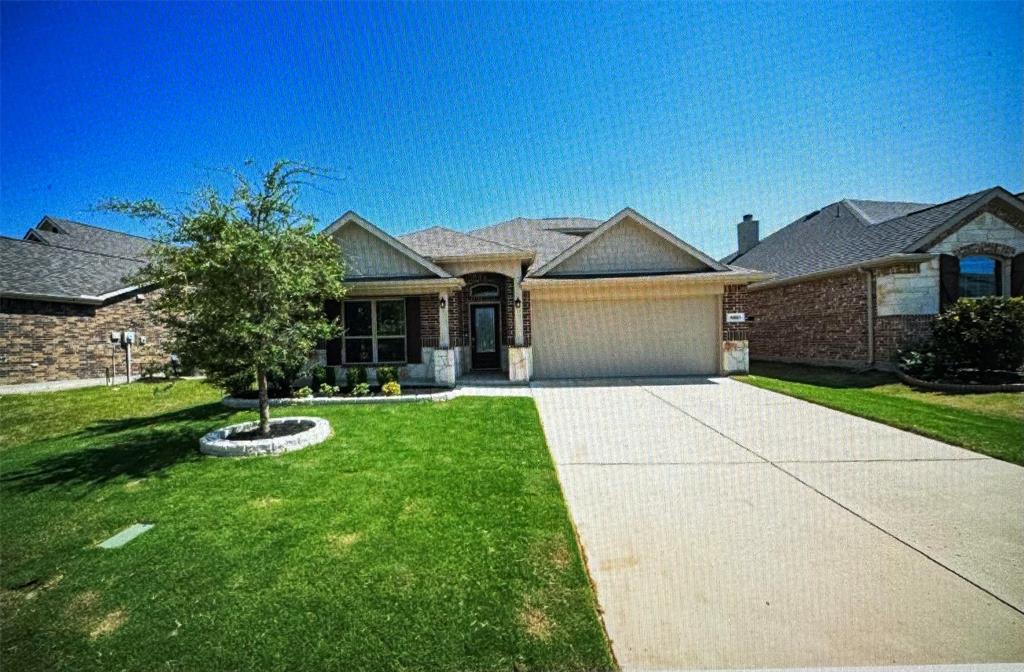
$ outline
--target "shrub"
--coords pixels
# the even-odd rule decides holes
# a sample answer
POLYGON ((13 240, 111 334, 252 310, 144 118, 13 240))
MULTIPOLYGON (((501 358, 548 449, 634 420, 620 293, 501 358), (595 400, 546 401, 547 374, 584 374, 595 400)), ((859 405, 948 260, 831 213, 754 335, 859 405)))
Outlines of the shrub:
POLYGON ((226 389, 230 396, 237 397, 243 396, 254 388, 256 380, 254 371, 248 370, 223 378, 220 382, 221 386, 226 389))
POLYGON ((326 378, 325 382, 333 387, 333 386, 337 386, 337 372, 336 367, 330 366, 326 368, 325 374, 326 378))
POLYGON ((308 386, 304 386, 304 387, 297 389, 293 395, 297 398, 308 398, 313 396, 313 390, 308 386))
POLYGON ((392 366, 383 366, 376 369, 376 373, 377 383, 383 387, 387 383, 399 381, 399 376, 397 368, 392 366))
POLYGON ((1024 298, 985 297, 977 299, 960 299, 935 319, 932 335, 932 351, 942 367, 958 370, 969 369, 983 371, 1017 371, 1024 363, 1024 298))
POLYGON ((368 381, 367 370, 363 367, 349 367, 346 371, 346 376, 347 388, 350 390, 354 390, 357 385, 367 383, 368 381))
POLYGON ((308 366, 308 368, 310 379, 310 386, 314 389, 318 389, 327 382, 326 366, 318 364, 313 364, 308 366))
POLYGON ((401 387, 399 383, 393 380, 386 383, 381 386, 381 392, 386 396, 397 396, 401 394, 401 387))
POLYGON ((319 385, 318 389, 318 393, 322 396, 328 397, 336 395, 340 390, 335 386, 325 382, 319 385))
POLYGON ((358 397, 362 397, 370 395, 370 388, 368 383, 362 382, 363 383, 358 383, 352 386, 351 391, 351 396, 358 397))
POLYGON ((302 376, 309 362, 305 356, 288 358, 267 370, 268 387, 272 396, 284 397, 289 396, 293 382, 302 376))

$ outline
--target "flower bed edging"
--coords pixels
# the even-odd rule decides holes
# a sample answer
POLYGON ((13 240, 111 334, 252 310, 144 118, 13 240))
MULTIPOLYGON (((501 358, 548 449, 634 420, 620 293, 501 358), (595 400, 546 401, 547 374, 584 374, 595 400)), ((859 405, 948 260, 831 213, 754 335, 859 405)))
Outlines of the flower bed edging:
POLYGON ((200 439, 200 451, 208 455, 222 457, 244 457, 264 455, 274 455, 298 450, 325 441, 333 431, 327 419, 310 417, 271 418, 271 424, 300 423, 312 425, 308 429, 288 436, 249 440, 232 440, 225 438, 234 433, 254 430, 259 424, 257 420, 228 426, 209 432, 200 439))
MULTIPOLYGON (((271 406, 277 406, 304 405, 309 406, 339 404, 405 403, 423 401, 446 401, 454 398, 458 395, 457 391, 451 389, 433 393, 414 394, 393 396, 336 397, 277 398, 268 400, 271 406)), ((258 399, 244 399, 227 396, 222 399, 222 404, 230 408, 239 409, 249 409, 258 408, 258 399)))
POLYGON ((1024 383, 990 384, 976 384, 946 383, 927 381, 916 378, 905 373, 897 368, 896 373, 898 378, 907 385, 928 390, 957 393, 980 393, 1003 392, 1024 392, 1024 383))

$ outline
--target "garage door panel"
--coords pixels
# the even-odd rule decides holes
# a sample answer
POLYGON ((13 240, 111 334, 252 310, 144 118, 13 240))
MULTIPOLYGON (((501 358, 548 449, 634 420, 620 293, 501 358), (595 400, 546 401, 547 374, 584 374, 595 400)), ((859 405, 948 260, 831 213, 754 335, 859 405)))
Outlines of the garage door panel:
POLYGON ((531 302, 534 368, 536 378, 688 375, 716 373, 718 356, 718 299, 714 296, 669 299, 613 300, 536 299, 531 302))

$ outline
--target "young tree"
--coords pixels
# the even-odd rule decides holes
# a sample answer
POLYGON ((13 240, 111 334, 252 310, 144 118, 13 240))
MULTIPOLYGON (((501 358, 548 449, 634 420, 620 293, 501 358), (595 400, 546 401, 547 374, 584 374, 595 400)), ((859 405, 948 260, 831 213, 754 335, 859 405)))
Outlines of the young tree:
POLYGON ((315 233, 315 218, 296 209, 296 197, 306 178, 320 174, 307 166, 280 160, 255 184, 242 173, 233 170, 234 188, 226 198, 210 187, 200 190, 191 205, 180 211, 169 211, 153 200, 131 201, 116 199, 100 204, 101 209, 164 223, 160 245, 154 246, 148 266, 137 277, 138 286, 158 286, 162 291, 152 300, 153 311, 168 331, 171 348, 204 372, 213 383, 223 385, 243 374, 258 381, 260 433, 269 434, 268 372, 308 356, 318 340, 335 337, 341 328, 324 313, 324 301, 343 298, 343 266, 339 249, 330 238, 315 233))

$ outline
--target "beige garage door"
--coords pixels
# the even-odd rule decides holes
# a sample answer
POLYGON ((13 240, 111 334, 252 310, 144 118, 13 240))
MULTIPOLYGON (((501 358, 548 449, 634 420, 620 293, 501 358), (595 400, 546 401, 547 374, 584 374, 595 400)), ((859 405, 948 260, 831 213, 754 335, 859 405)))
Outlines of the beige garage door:
POLYGON ((535 378, 567 378, 715 374, 718 370, 718 299, 714 296, 636 300, 591 300, 585 301, 537 297, 531 301, 532 338, 535 378))

